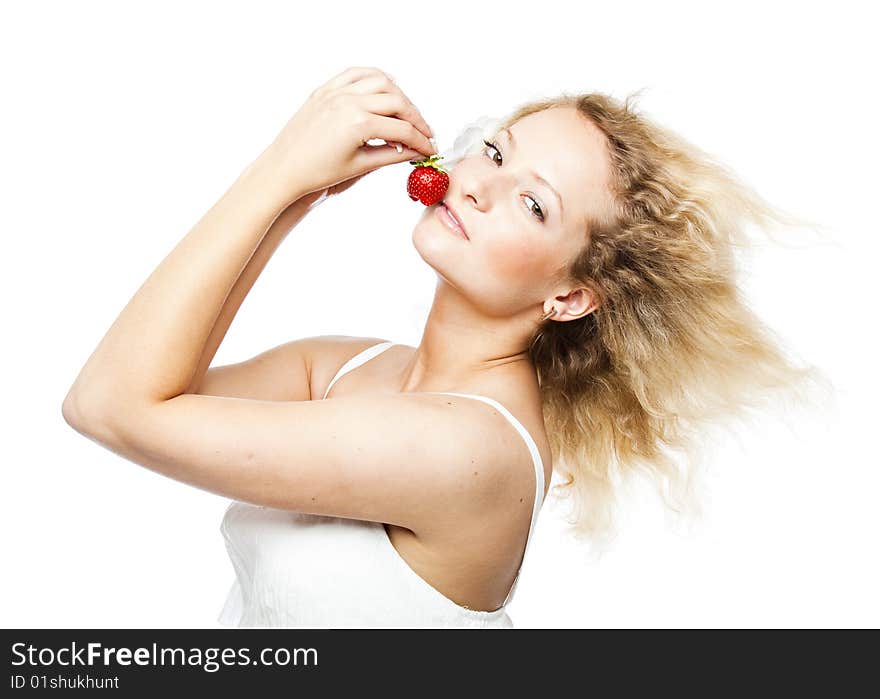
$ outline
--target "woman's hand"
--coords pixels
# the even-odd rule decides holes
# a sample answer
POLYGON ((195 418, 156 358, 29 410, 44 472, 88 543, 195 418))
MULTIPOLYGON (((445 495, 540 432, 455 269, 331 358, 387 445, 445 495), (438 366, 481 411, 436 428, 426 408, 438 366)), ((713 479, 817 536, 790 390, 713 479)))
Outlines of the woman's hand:
POLYGON ((315 200, 327 189, 328 196, 345 190, 360 178, 379 167, 423 157, 437 152, 429 139, 433 134, 421 114, 389 76, 376 68, 354 67, 346 70, 315 90, 260 157, 280 180, 279 184, 291 199, 312 196, 315 200), (384 139, 387 144, 379 146, 365 145, 371 139, 384 139), (398 141, 403 145, 401 153, 394 146, 398 141))

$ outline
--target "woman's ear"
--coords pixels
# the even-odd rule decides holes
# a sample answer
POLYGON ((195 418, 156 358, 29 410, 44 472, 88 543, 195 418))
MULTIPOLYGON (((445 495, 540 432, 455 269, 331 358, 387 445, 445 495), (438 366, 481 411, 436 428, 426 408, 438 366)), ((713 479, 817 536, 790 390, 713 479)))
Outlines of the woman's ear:
POLYGON ((557 312, 553 317, 553 319, 562 321, 567 320, 573 320, 585 316, 594 311, 598 307, 599 303, 598 295, 592 290, 586 287, 580 287, 563 296, 559 296, 555 297, 549 301, 550 305, 556 308, 557 312))

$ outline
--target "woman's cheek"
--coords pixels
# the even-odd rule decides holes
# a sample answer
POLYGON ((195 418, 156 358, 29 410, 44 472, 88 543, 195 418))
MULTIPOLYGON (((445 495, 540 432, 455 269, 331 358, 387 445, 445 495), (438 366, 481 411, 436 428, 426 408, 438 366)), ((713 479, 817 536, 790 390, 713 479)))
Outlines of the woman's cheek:
POLYGON ((527 281, 529 277, 540 274, 547 252, 536 242, 523 238, 494 241, 488 255, 489 272, 492 276, 514 280, 527 281))

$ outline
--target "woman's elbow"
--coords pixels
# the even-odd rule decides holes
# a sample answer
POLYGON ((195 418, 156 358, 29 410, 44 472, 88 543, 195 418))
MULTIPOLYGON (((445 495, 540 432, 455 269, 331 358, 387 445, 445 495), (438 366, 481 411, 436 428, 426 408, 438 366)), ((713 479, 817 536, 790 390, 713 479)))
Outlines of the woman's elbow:
POLYGON ((92 429, 99 423, 101 414, 94 401, 88 399, 80 395, 77 391, 71 390, 65 398, 62 404, 62 415, 66 423, 75 430, 81 433, 85 433, 92 429))

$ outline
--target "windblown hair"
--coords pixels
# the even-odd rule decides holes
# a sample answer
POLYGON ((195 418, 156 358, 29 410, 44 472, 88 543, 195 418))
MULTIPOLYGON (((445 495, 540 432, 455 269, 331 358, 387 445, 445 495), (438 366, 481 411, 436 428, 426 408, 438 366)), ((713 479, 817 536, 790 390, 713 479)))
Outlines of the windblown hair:
POLYGON ((523 105, 500 122, 499 130, 526 116, 553 107, 573 107, 605 133, 612 174, 607 210, 595 214, 584 234, 585 246, 568 271, 573 283, 591 288, 599 297, 598 309, 581 318, 563 322, 547 320, 540 324, 529 347, 541 387, 544 418, 556 471, 564 478, 556 494, 571 498, 575 515, 569 522, 577 538, 602 545, 615 535, 619 486, 639 471, 655 487, 668 507, 680 514, 699 514, 702 509, 692 487, 702 459, 696 459, 709 424, 745 415, 774 395, 792 396, 822 373, 812 367, 799 367, 786 357, 770 330, 750 310, 737 285, 735 249, 748 247, 745 223, 799 225, 805 223, 768 204, 724 166, 686 140, 634 110, 629 96, 622 104, 606 94, 563 94, 523 105))

